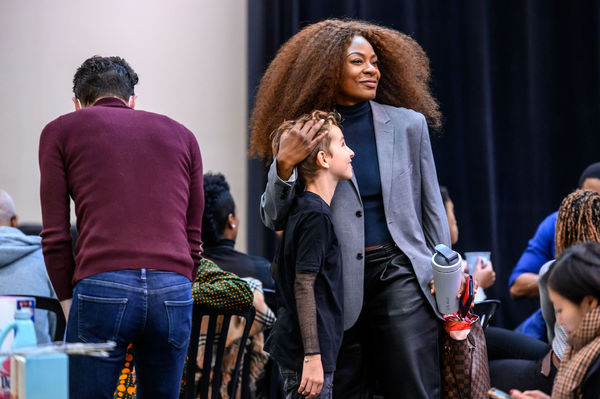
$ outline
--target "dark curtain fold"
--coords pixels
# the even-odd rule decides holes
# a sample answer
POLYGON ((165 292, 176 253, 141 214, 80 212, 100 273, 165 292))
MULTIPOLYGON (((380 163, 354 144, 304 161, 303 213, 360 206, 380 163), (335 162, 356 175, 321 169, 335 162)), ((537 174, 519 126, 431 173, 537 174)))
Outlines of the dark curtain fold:
MULTIPOLYGON (((433 143, 439 181, 448 188, 453 199, 460 232, 457 250, 491 250, 498 279, 487 295, 501 299, 503 304, 495 323, 512 328, 536 307, 535 301, 509 299, 507 283, 511 271, 539 223, 559 206, 561 199, 577 186, 578 176, 586 165, 600 160, 599 63, 600 1, 450 1, 416 0, 370 1, 362 0, 248 0, 248 94, 250 111, 260 78, 279 47, 302 27, 329 17, 363 19, 391 27, 413 36, 426 51, 431 61, 433 91, 440 102, 444 118, 443 132, 433 143)), ((264 161, 249 159, 249 235, 249 252, 269 257, 273 254, 275 243, 274 235, 262 226, 258 210, 266 179, 264 161)))

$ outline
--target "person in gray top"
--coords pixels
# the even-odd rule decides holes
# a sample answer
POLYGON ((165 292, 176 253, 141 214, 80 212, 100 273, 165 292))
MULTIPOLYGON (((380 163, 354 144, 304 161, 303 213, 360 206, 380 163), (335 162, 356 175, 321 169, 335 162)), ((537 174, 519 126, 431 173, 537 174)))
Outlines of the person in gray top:
MULTIPOLYGON (((32 295, 56 298, 55 293, 45 268, 41 245, 41 238, 37 236, 27 236, 17 229, 18 219, 13 200, 6 191, 0 189, 0 295, 32 295)), ((47 311, 36 309, 34 314, 37 343, 45 343, 50 342, 51 337, 50 333, 55 323, 55 317, 47 311)))
MULTIPOLYGON (((269 136, 283 120, 292 119, 314 108, 342 113, 342 132, 349 146, 355 150, 354 173, 351 180, 339 182, 331 202, 332 220, 342 251, 344 298, 344 337, 337 363, 334 384, 334 398, 360 398, 374 379, 363 379, 366 369, 380 381, 385 398, 439 398, 441 394, 438 355, 438 337, 442 320, 428 285, 432 279, 431 258, 434 246, 441 243, 450 246, 449 228, 439 189, 427 125, 440 126, 440 116, 437 104, 428 90, 428 60, 420 46, 410 38, 394 30, 358 21, 327 20, 304 28, 284 45, 271 63, 260 84, 252 119, 251 152, 269 159, 273 156, 269 136)), ((295 195, 303 190, 303 183, 297 179, 294 167, 308 155, 320 139, 315 134, 323 126, 321 122, 297 125, 281 138, 279 151, 269 170, 267 184, 261 200, 261 216, 264 224, 272 229, 282 229, 295 195)))

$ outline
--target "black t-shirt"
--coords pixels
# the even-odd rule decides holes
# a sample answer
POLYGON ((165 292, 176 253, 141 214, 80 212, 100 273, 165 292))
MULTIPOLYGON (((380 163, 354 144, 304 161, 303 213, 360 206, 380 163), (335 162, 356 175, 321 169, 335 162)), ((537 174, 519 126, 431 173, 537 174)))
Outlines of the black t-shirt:
POLYGON ((295 198, 290 210, 280 246, 276 257, 277 271, 275 276, 278 305, 276 323, 264 347, 281 367, 301 371, 304 352, 294 292, 295 277, 297 272, 317 273, 314 286, 317 315, 317 328, 323 368, 325 372, 335 371, 336 360, 342 340, 343 332, 343 280, 341 254, 339 244, 333 228, 329 206, 316 194, 304 191, 295 198))

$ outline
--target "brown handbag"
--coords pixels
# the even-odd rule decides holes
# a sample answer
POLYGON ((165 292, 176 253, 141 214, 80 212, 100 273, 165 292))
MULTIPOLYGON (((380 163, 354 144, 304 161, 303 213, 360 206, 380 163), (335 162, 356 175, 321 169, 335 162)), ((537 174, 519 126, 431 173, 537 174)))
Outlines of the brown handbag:
POLYGON ((444 331, 443 335, 441 352, 442 380, 442 397, 448 399, 488 399, 487 393, 490 388, 490 382, 486 342, 481 324, 476 321, 471 324, 471 329, 466 339, 460 341, 453 339, 444 331))

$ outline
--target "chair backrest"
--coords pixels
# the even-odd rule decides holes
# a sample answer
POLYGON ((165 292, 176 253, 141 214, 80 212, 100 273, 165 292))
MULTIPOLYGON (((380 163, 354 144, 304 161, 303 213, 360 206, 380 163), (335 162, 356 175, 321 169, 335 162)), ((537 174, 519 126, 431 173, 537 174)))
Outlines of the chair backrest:
POLYGON ((192 320, 192 326, 187 360, 186 361, 186 384, 185 399, 197 398, 198 394, 202 398, 209 398, 209 387, 212 391, 211 398, 216 399, 220 398, 220 394, 223 360, 229 327, 232 316, 239 316, 245 320, 245 324, 241 339, 230 386, 230 398, 236 391, 238 379, 246 344, 255 315, 254 307, 245 312, 235 311, 228 311, 209 308, 194 304, 192 320), (197 385, 195 378, 197 366, 197 358, 201 327, 204 316, 208 316, 208 326, 206 332, 206 341, 202 365, 202 375, 197 385), (216 345, 216 350, 214 367, 212 367, 213 349, 216 345), (215 339, 218 333, 219 338, 215 346, 215 339), (218 322, 222 325, 217 332, 218 322))
POLYGON ((51 341, 63 341, 66 327, 66 321, 64 313, 59 301, 55 298, 40 296, 21 294, 2 294, 7 296, 26 297, 31 297, 35 298, 35 305, 36 309, 41 309, 52 312, 56 315, 56 324, 54 334, 51 341))
POLYGON ((477 303, 474 305, 473 312, 479 316, 482 327, 484 330, 488 326, 491 319, 494 314, 501 303, 501 300, 489 299, 477 303))

